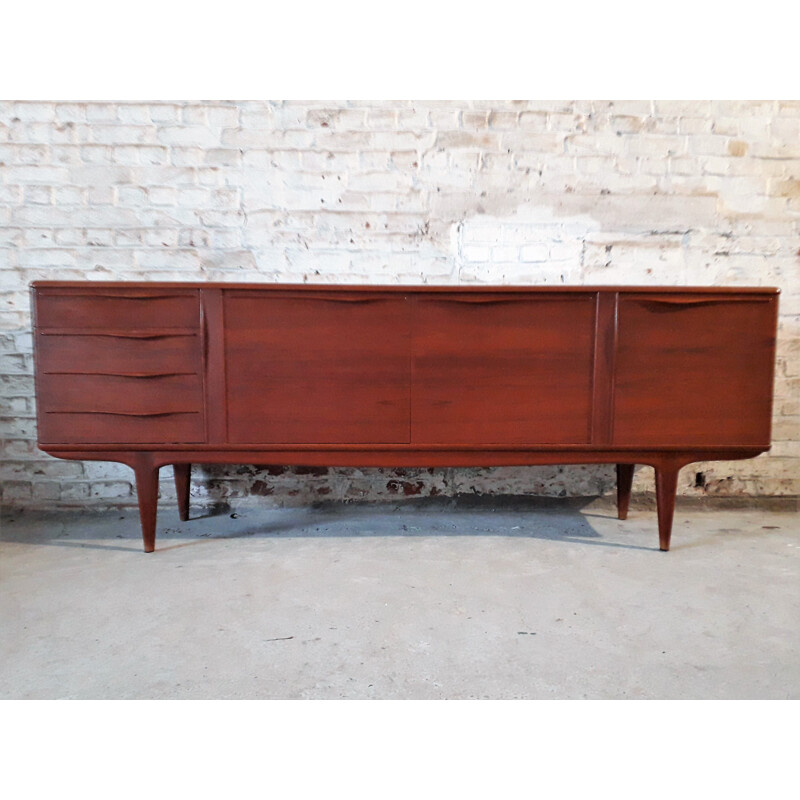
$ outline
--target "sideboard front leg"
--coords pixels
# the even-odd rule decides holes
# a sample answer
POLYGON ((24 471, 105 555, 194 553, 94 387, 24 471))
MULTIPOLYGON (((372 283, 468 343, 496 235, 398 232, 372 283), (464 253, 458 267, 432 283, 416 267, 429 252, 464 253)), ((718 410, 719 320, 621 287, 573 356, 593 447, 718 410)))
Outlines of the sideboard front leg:
POLYGON ((617 486, 617 496, 618 518, 621 520, 626 520, 628 512, 635 464, 616 464, 617 486))
POLYGON ((677 491, 677 483, 680 465, 667 463, 655 467, 657 510, 659 533, 659 542, 660 550, 665 551, 669 550, 674 511, 677 491))
POLYGON ((154 552, 155 547, 158 489, 159 480, 158 470, 149 459, 141 458, 133 464, 135 474, 138 500, 145 553, 154 552))
POLYGON ((190 487, 190 480, 191 464, 173 464, 179 512, 181 521, 187 521, 189 517, 190 487))

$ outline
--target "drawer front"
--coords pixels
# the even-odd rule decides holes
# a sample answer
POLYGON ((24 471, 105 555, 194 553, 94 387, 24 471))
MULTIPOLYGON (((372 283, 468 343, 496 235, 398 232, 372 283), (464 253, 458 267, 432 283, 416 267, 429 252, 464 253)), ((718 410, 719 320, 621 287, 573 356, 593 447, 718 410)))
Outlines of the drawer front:
POLYGON ((37 405, 40 443, 53 444, 197 443, 205 440, 205 427, 200 337, 196 335, 172 334, 133 335, 127 334, 51 334, 36 332, 37 405))
POLYGON ((155 328, 196 328, 200 325, 199 294, 197 290, 144 290, 104 289, 89 293, 85 290, 74 291, 53 289, 37 291, 36 324, 38 329, 112 329, 135 330, 155 328))
POLYGON ((51 334, 37 333, 37 368, 41 373, 92 374, 150 374, 200 371, 200 337, 196 335, 172 334, 158 334, 143 338, 123 334, 103 335, 51 334))
POLYGON ((164 413, 142 414, 116 413, 66 413, 39 411, 39 442, 50 444, 163 444, 198 443, 204 441, 204 424, 201 412, 187 413, 164 413))
POLYGON ((615 375, 614 410, 614 443, 623 446, 769 446, 770 435, 777 297, 758 295, 687 295, 620 295, 618 315, 618 340, 615 375))
POLYGON ((50 413, 62 412, 151 414, 164 413, 194 413, 202 408, 202 383, 198 375, 188 374, 141 376, 102 375, 96 374, 50 374, 44 382, 38 397, 39 402, 50 413))
POLYGON ((541 296, 537 297, 489 294, 431 296, 417 299, 413 315, 413 360, 411 398, 411 425, 413 444, 504 445, 581 444, 589 441, 591 418, 593 355, 596 297, 595 293, 541 296))

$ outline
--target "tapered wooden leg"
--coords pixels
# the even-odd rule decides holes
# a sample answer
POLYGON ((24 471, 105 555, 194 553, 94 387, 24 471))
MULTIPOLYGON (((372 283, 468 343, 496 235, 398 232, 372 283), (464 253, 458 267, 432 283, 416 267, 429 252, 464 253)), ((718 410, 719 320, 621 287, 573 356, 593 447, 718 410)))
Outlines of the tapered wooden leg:
POLYGON ((677 489, 677 481, 680 468, 671 464, 655 468, 656 478, 656 493, 660 548, 663 552, 669 550, 677 489))
POLYGON ((158 490, 158 469, 143 459, 134 466, 139 507, 144 546, 144 552, 153 552, 155 548, 158 490))
POLYGON ((617 496, 618 518, 624 521, 627 517, 629 506, 634 468, 634 464, 616 464, 617 486, 617 496))
POLYGON ((190 480, 191 464, 176 464, 173 465, 179 512, 181 521, 187 521, 189 517, 190 487, 190 480))

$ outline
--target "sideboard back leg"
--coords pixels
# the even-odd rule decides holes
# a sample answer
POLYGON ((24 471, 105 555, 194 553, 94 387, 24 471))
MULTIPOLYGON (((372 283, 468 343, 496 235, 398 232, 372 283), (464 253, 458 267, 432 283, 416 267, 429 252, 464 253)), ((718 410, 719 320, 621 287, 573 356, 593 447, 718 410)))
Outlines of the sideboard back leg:
POLYGON ((189 517, 190 485, 190 480, 191 464, 173 464, 179 512, 181 521, 187 521, 189 517))
POLYGON ((656 492, 660 550, 665 551, 669 550, 677 489, 677 481, 680 467, 672 464, 667 464, 655 467, 656 483, 656 492))
POLYGON ((144 547, 144 553, 154 552, 155 547, 158 489, 158 468, 153 466, 149 461, 143 459, 136 462, 134 467, 144 547))
POLYGON ((627 517, 629 506, 634 468, 634 464, 616 464, 617 486, 617 496, 618 518, 624 521, 627 517))

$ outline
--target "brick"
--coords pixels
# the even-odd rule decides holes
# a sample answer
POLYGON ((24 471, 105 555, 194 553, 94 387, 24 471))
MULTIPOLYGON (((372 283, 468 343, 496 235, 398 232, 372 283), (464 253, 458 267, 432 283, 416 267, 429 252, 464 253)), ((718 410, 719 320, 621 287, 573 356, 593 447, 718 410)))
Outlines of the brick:
POLYGON ((156 137, 159 143, 167 145, 208 147, 219 146, 221 137, 207 127, 201 126, 176 126, 162 127, 158 129, 156 137))
POLYGON ((56 121, 60 123, 69 122, 75 122, 82 123, 86 121, 86 105, 78 103, 68 103, 64 104, 56 104, 55 109, 55 115, 56 121))
POLYGON ((123 499, 132 496, 132 486, 130 482, 114 482, 104 481, 91 484, 90 494, 92 498, 113 499, 123 499))
POLYGON ((527 245, 521 248, 520 253, 521 260, 525 262, 543 262, 547 260, 549 255, 549 248, 543 244, 537 245, 527 245))
POLYGON ((116 117, 120 122, 128 124, 149 125, 154 121, 151 116, 150 109, 147 105, 131 104, 122 104, 117 107, 116 112, 116 117))
POLYGON ((88 122, 114 122, 118 120, 118 108, 115 104, 107 103, 88 103, 85 108, 86 118, 88 122))
MULTIPOLYGON (((24 488, 12 490, 28 505, 135 504, 127 466, 45 460, 35 445, 28 282, 36 277, 284 281, 493 283, 725 283, 778 285, 782 287, 774 451, 753 463, 719 465, 715 491, 800 493, 797 445, 791 438, 798 416, 800 293, 795 285, 800 209, 795 183, 800 172, 800 105, 786 101, 592 101, 389 101, 330 102, 0 103, 0 245, 5 269, 0 272, 2 326, 19 333, 0 335, 1 359, 8 374, 0 378, 7 416, 0 423, 8 437, 1 474, 24 488)), ((195 487, 206 501, 248 493, 258 473, 237 478, 221 466, 209 488, 195 487)), ((354 491, 380 497, 389 479, 345 479, 354 491)), ((580 492, 583 483, 555 475, 536 487, 580 492)), ((285 491, 299 491, 300 478, 290 469, 279 476, 285 491)), ((491 471, 482 471, 469 486, 492 487, 491 471)), ((333 491, 335 478, 319 475, 318 486, 333 491)))
POLYGON ((15 103, 13 110, 13 114, 24 122, 48 122, 54 120, 55 116, 55 105, 50 103, 26 102, 15 103))
POLYGON ((180 106, 163 103, 149 106, 149 116, 153 123, 177 123, 180 118, 180 106))
POLYGON ((52 166, 29 165, 27 166, 13 166, 4 168, 3 173, 8 183, 13 184, 41 184, 54 185, 66 182, 69 175, 68 169, 64 167, 52 166))
POLYGON ((204 151, 204 163, 216 166, 237 167, 242 165, 242 154, 240 150, 229 148, 212 148, 204 151))
POLYGON ((239 126, 240 122, 240 113, 239 108, 233 107, 215 106, 207 109, 208 124, 212 126, 224 128, 235 128, 239 126))
POLYGON ((190 147, 180 147, 174 146, 169 149, 169 163, 178 167, 200 167, 204 162, 204 149, 198 146, 190 147))
POLYGON ((314 133, 310 131, 275 131, 271 129, 239 129, 224 129, 217 144, 222 146, 250 148, 265 148, 285 146, 298 147, 310 147, 314 139, 314 133))

